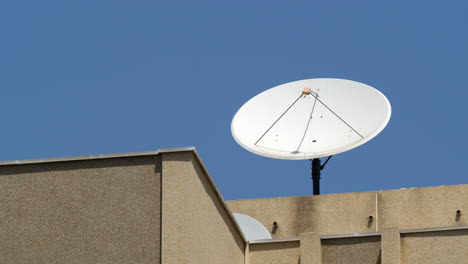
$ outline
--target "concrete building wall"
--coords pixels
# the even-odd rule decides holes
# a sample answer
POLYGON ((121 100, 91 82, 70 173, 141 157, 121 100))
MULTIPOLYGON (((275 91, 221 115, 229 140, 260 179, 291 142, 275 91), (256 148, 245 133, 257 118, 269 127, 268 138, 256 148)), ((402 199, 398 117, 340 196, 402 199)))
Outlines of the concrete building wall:
POLYGON ((244 264, 244 242, 228 210, 224 205, 202 164, 192 152, 175 152, 173 153, 163 153, 162 180, 162 263, 192 263, 217 264, 222 263, 231 264, 244 264))
POLYGON ((249 264, 300 264, 300 245, 299 241, 293 241, 291 242, 272 243, 250 244, 249 247, 249 264))
POLYGON ((381 264, 381 253, 380 236, 372 236, 370 237, 348 238, 324 239, 322 241, 322 264, 328 264, 352 263, 367 264, 381 264))
POLYGON ((402 234, 401 239, 401 263, 404 264, 464 264, 468 263, 468 229, 463 230, 443 231, 406 234, 402 234))
POLYGON ((322 235, 376 232, 388 227, 396 227, 400 229, 410 229, 468 225, 468 214, 462 214, 468 211, 468 185, 458 185, 456 186, 446 186, 373 192, 334 194, 315 196, 289 197, 230 201, 227 202, 233 212, 248 215, 257 219, 269 230, 274 238, 298 237, 301 233, 314 232, 322 235), (279 228, 273 229, 272 224, 276 220, 279 228), (456 215, 457 210, 462 212, 461 216, 456 215), (373 221, 368 220, 369 215, 373 217, 373 221))
POLYGON ((250 243, 249 264, 291 263, 310 264, 381 264, 444 264, 448 263, 461 264, 468 264, 468 228, 462 227, 453 230, 437 229, 431 229, 401 230, 402 234, 395 228, 384 229, 381 236, 377 233, 355 234, 343 236, 325 236, 321 238, 315 233, 301 234, 300 240, 296 238, 255 241, 250 243))
POLYGON ((376 231, 376 221, 368 221, 368 216, 376 216, 376 200, 377 198, 375 193, 368 192, 366 193, 351 193, 335 195, 306 196, 298 197, 288 197, 246 200, 228 201, 228 204, 234 213, 239 213, 248 215, 258 220, 269 230, 274 238, 280 238, 297 237, 300 233, 315 232, 323 235, 330 234, 363 233, 376 231), (273 222, 278 222, 278 227, 273 229, 273 222))
POLYGON ((371 192, 231 201, 226 205, 195 150, 189 148, 142 153, 56 159, 52 161, 0 162, 0 263, 147 263, 262 264, 289 263, 300 264, 377 263, 391 264, 422 263, 468 263, 468 185, 450 186, 371 192), (264 224, 276 239, 265 241, 252 241, 247 248, 242 234, 230 211, 253 216, 264 224), (273 228, 275 220, 279 226, 273 228))
POLYGON ((301 236, 300 240, 291 239, 287 241, 277 240, 274 239, 269 242, 265 241, 259 242, 252 242, 249 246, 249 264, 338 264, 348 263, 371 264, 378 264, 382 263, 381 254, 381 238, 379 235, 360 237, 330 238, 320 239, 320 237, 314 237, 314 233, 301 236), (316 244, 313 239, 317 239, 316 244))
POLYGON ((453 186, 445 186, 382 191, 378 192, 379 216, 379 228, 396 227, 400 229, 410 229, 451 226, 468 225, 468 214, 457 217, 456 212, 458 210, 468 213, 468 185, 457 185, 453 186))
POLYGON ((135 157, 85 160, 61 162, 0 166, 0 263, 150 263, 160 263, 160 163, 157 156, 135 157))

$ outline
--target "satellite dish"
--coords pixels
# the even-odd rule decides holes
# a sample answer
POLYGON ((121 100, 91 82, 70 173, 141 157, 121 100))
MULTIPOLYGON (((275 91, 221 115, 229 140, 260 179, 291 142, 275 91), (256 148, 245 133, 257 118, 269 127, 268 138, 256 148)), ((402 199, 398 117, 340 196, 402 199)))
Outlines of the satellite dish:
POLYGON ((390 103, 383 94, 370 86, 354 81, 339 79, 309 79, 283 84, 270 89, 256 96, 243 105, 233 118, 231 128, 234 139, 244 148, 256 154, 272 158, 296 160, 324 157, 349 150, 365 143, 382 131, 390 119, 391 111, 390 103))
POLYGON ((302 80, 288 83, 274 87, 259 94, 244 104, 235 115, 232 121, 231 128, 233 136, 237 143, 247 150, 259 155, 272 158, 289 160, 318 159, 319 172, 323 169, 318 158, 332 155, 352 149, 369 141, 381 132, 389 121, 391 114, 391 107, 389 102, 383 94, 374 88, 365 84, 348 80, 323 78, 302 80))
POLYGON ((267 229, 257 220, 254 218, 247 215, 234 213, 234 216, 246 238, 249 241, 264 239, 271 239, 271 236, 267 229))

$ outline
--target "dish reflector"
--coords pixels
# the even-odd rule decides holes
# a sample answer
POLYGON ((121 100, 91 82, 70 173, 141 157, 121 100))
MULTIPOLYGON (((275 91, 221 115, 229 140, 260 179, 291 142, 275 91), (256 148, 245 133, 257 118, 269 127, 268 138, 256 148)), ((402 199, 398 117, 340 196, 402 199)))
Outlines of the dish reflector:
POLYGON ((234 216, 246 238, 249 241, 264 239, 271 239, 271 236, 267 229, 257 220, 254 218, 247 215, 234 213, 234 216))
POLYGON ((284 84, 267 90, 251 99, 240 108, 232 120, 231 128, 234 139, 244 148, 253 153, 271 158, 295 160, 318 158, 343 152, 349 150, 365 143, 381 132, 387 124, 391 115, 391 107, 389 102, 383 94, 374 88, 365 84, 353 81, 340 79, 307 79, 284 84))

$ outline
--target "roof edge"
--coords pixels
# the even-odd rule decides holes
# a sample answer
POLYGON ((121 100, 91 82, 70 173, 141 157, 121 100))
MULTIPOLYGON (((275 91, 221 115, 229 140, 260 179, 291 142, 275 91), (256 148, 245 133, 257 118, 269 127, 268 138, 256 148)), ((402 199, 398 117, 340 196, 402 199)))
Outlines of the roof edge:
POLYGON ((368 193, 369 194, 374 194, 383 192, 412 190, 423 189, 436 188, 449 187, 464 186, 468 185, 468 184, 449 184, 447 185, 432 186, 410 187, 406 187, 391 189, 381 190, 359 191, 348 192, 340 193, 331 193, 316 195, 311 195, 290 196, 270 197, 256 198, 242 199, 232 200, 228 200, 225 202, 232 203, 248 201, 270 200, 279 199, 277 200, 290 199, 296 199, 303 198, 318 199, 321 197, 328 196, 345 195, 364 194, 368 193))
POLYGON ((183 147, 179 148, 175 148, 159 149, 155 151, 137 152, 120 153, 112 154, 89 155, 83 156, 62 157, 58 158, 33 159, 24 160, 4 161, 0 161, 0 166, 13 165, 22 165, 44 163, 62 162, 73 161, 89 160, 102 159, 119 158, 126 157, 149 156, 153 155, 157 155, 161 153, 178 152, 188 151, 192 151, 196 152, 195 147, 183 147))

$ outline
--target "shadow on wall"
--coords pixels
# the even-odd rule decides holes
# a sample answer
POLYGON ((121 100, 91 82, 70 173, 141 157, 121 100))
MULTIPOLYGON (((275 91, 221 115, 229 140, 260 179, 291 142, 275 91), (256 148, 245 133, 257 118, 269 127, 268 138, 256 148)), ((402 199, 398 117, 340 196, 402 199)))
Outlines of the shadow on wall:
POLYGON ((373 236, 371 237, 343 238, 322 240, 322 250, 323 262, 331 264, 340 263, 349 263, 372 264, 381 264, 381 240, 380 236, 373 236))
POLYGON ((468 230, 466 229, 464 230, 457 230, 439 231, 433 232, 413 233, 408 233, 402 234, 402 237, 409 238, 424 238, 445 237, 468 237, 468 230))
POLYGON ((300 247, 299 246, 299 242, 298 241, 294 241, 292 242, 274 243, 270 243, 252 244, 251 247, 250 252, 263 251, 268 251, 275 250, 273 251, 282 250, 296 248, 300 247))
POLYGON ((285 242, 265 243, 250 244, 250 263, 300 263, 300 241, 289 241, 285 242))

